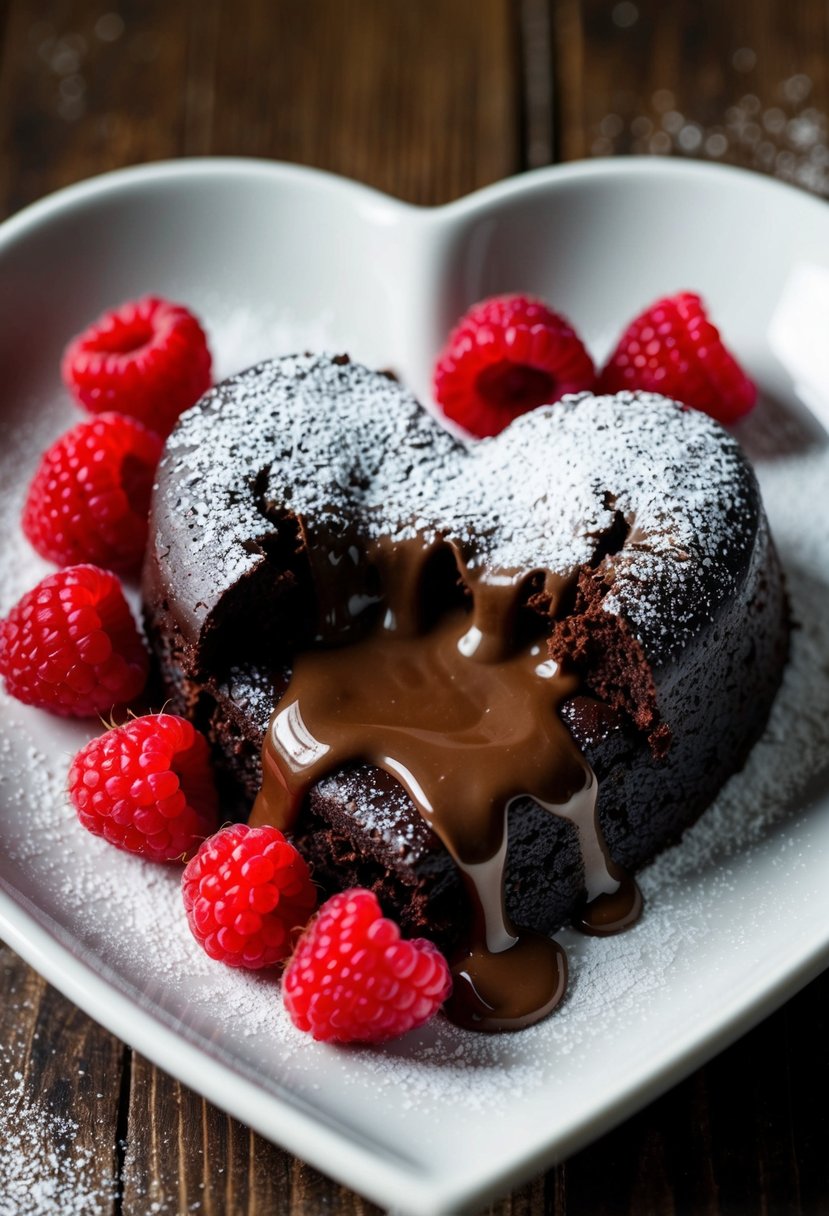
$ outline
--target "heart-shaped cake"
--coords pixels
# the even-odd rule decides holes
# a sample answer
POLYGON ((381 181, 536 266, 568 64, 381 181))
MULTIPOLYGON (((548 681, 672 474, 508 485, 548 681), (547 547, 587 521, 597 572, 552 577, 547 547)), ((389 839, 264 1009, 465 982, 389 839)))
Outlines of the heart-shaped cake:
POLYGON ((525 415, 494 439, 467 444, 452 436, 391 378, 337 357, 303 355, 263 363, 217 386, 183 417, 167 443, 155 492, 144 587, 148 628, 170 699, 209 733, 221 771, 253 811, 253 821, 290 829, 323 887, 369 886, 409 932, 432 937, 456 956, 452 1014, 463 1023, 491 1028, 525 1025, 552 1006, 563 990, 564 962, 548 934, 573 917, 589 932, 609 932, 631 922, 639 908, 635 885, 626 875, 680 835, 743 762, 766 719, 785 662, 788 628, 782 581, 753 474, 733 437, 705 415, 647 394, 572 398, 525 415))

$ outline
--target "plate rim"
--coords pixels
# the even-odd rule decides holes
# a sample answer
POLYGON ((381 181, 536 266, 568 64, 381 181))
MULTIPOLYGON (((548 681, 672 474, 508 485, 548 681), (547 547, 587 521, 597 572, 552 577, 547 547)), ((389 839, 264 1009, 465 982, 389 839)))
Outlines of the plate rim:
POLYGON ((410 203, 377 188, 336 173, 308 165, 256 157, 204 156, 149 161, 103 172, 62 187, 30 203, 0 221, 0 250, 53 216, 117 191, 138 189, 143 185, 210 176, 233 178, 242 174, 269 179, 302 182, 322 191, 341 192, 385 210, 434 223, 463 218, 487 207, 524 195, 529 196, 553 184, 601 178, 613 179, 641 177, 666 180, 730 181, 747 189, 787 198, 817 213, 826 211, 827 201, 803 188, 755 170, 729 164, 664 156, 633 155, 582 159, 519 172, 443 204, 425 205, 410 203))
MULTIPOLYGON (((829 964, 829 935, 813 933, 772 980, 748 985, 726 1012, 672 1041, 647 1069, 619 1084, 609 1101, 606 1095, 565 1134, 513 1157, 508 1168, 495 1163, 488 1173, 479 1167, 473 1183, 467 1174, 422 1174, 423 1163, 407 1166, 402 1156, 393 1164, 367 1149, 341 1122, 330 1116, 328 1126, 301 1109, 301 1100, 265 1091, 137 1000, 106 976, 106 965, 97 970, 63 943, 44 912, 37 916, 6 881, 0 878, 0 934, 19 955, 90 1016, 169 1073, 264 1135, 371 1199, 420 1216, 435 1216, 478 1206, 523 1179, 569 1155, 618 1124, 742 1035, 804 986, 829 964), (399 1204, 402 1183, 406 1203, 399 1204)), ((39 227, 94 200, 154 183, 214 176, 236 179, 244 175, 299 182, 342 193, 392 214, 422 217, 425 222, 459 223, 492 206, 581 180, 635 178, 740 182, 741 187, 788 199, 827 217, 826 202, 792 185, 750 170, 706 162, 650 157, 594 158, 519 174, 437 207, 419 207, 339 175, 302 165, 244 157, 200 157, 154 162, 111 171, 65 187, 22 209, 0 224, 0 252, 39 227)))

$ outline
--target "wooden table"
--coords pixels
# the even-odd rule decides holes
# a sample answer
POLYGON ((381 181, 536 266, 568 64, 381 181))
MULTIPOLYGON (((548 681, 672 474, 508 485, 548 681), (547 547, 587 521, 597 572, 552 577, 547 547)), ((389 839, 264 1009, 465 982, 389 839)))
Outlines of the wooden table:
MULTIPOLYGON (((124 164, 197 154, 241 154, 303 162, 345 174, 417 203, 439 204, 498 178, 557 160, 634 151, 706 156, 775 171, 825 191, 825 116, 829 108, 829 8, 825 0, 549 0, 120 0, 0 0, 0 214, 7 214, 60 186, 124 164)), ((169 1078, 80 1013, 8 950, 0 946, 0 1094, 19 1104, 28 1137, 29 1198, 9 1207, 9 1156, 0 1144, 0 1216, 69 1212, 65 1199, 40 1200, 66 1168, 67 1153, 86 1162, 91 1197, 75 1212, 263 1214, 369 1211, 373 1206, 260 1138, 169 1078), (108 1196, 101 1180, 115 1177, 117 1192, 108 1196)), ((826 1093, 829 1088, 829 975, 817 981, 757 1030, 622 1127, 489 1210, 505 1213, 815 1213, 829 1211, 826 1093)))

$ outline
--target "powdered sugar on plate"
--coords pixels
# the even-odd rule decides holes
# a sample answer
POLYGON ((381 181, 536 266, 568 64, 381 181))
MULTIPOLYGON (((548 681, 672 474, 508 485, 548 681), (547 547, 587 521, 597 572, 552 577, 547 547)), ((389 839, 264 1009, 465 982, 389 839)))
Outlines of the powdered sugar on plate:
MULTIPOLYGON (((568 998, 557 1015, 519 1035, 475 1036, 439 1019, 422 1031, 381 1049, 338 1050, 316 1044, 294 1030, 281 1007, 275 977, 239 974, 209 961, 190 937, 180 905, 178 872, 120 854, 81 831, 63 795, 68 758, 89 734, 87 726, 59 721, 0 699, 0 886, 16 904, 28 903, 59 940, 143 1007, 268 1092, 377 1141, 408 1145, 415 1158, 438 1160, 455 1152, 446 1120, 462 1110, 466 1131, 485 1152, 497 1143, 496 1111, 519 1127, 562 1105, 577 1111, 592 1069, 609 1081, 672 1035, 678 1010, 692 1019, 714 1001, 732 960, 736 969, 762 939, 769 960, 809 924, 808 912, 797 907, 810 881, 811 842, 826 817, 821 801, 829 743, 829 512, 817 509, 829 480, 829 447, 815 445, 801 453, 763 463, 759 477, 787 576, 796 621, 791 661, 765 736, 698 825, 640 876, 648 907, 638 927, 617 939, 584 939, 565 933, 572 973, 568 998), (777 919, 768 923, 770 899, 777 919)), ((32 428, 15 435, 0 457, 0 514, 12 556, 0 573, 0 613, 46 569, 29 551, 16 528, 21 495, 38 453, 72 418, 44 405, 32 428)), ((105 1192, 106 1181, 72 1158, 72 1128, 67 1122, 65 1160, 39 1162, 22 1136, 3 1165, 12 1186, 22 1187, 29 1169, 63 1181, 60 1216, 80 1210, 83 1197, 105 1192)), ((26 1097, 6 1090, 28 1121, 50 1116, 25 1107, 26 1097)))
MULTIPOLYGON (((244 304, 229 308, 227 301, 207 299, 205 303, 206 316, 215 315, 220 319, 218 323, 209 327, 214 365, 214 378, 220 381, 266 359, 295 353, 299 349, 314 351, 331 349, 337 332, 337 344, 345 341, 344 335, 336 328, 332 313, 322 310, 311 324, 302 325, 301 344, 297 343, 298 326, 294 317, 284 310, 267 313, 244 304)), ((346 343, 341 349, 350 349, 350 344, 346 343)))

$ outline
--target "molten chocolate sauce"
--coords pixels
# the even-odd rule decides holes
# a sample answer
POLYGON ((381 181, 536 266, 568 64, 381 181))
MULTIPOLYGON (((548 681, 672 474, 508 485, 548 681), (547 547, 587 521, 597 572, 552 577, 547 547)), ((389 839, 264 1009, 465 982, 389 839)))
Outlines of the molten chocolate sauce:
POLYGON ((271 720, 263 750, 264 781, 250 821, 290 830, 311 787, 330 773, 358 761, 372 763, 395 776, 450 853, 463 878, 473 910, 471 938, 453 967, 454 989, 446 1010, 457 1023, 483 1030, 516 1029, 540 1019, 560 1001, 566 985, 566 956, 552 939, 514 925, 505 911, 504 892, 508 808, 514 800, 528 795, 551 813, 572 820, 578 834, 585 874, 586 902, 580 926, 590 933, 608 933, 632 923, 642 906, 637 887, 610 861, 596 818, 597 781, 558 715, 560 702, 575 692, 579 681, 547 657, 543 637, 516 638, 516 622, 530 580, 553 612, 565 582, 545 573, 476 573, 452 550, 460 574, 472 593, 472 612, 459 605, 427 623, 426 571, 446 544, 412 540, 377 544, 368 554, 374 587, 359 580, 360 560, 346 549, 327 556, 327 587, 321 599, 320 635, 343 640, 343 606, 381 603, 384 616, 366 636, 336 648, 310 650, 296 657, 291 682, 271 720), (332 572, 345 578, 338 589, 332 587, 332 572))

